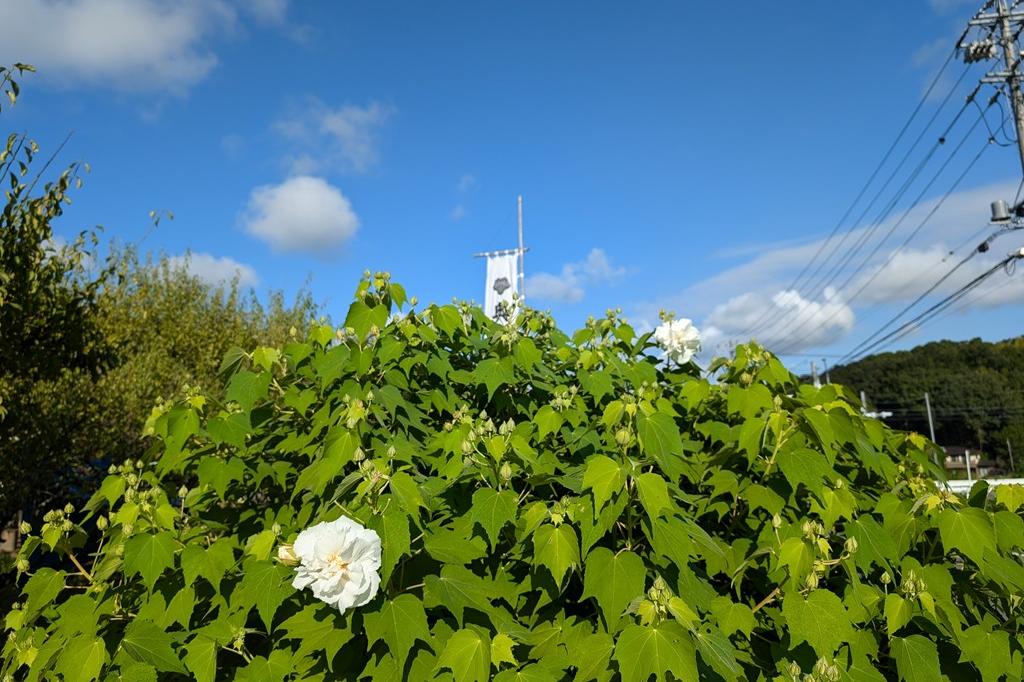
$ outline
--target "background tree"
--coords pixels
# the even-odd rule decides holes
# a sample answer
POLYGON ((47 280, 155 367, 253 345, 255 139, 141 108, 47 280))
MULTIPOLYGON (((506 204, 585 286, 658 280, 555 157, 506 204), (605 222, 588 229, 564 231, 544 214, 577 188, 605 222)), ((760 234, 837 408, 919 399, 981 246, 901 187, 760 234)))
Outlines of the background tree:
POLYGON ((1024 434, 1024 385, 1020 382, 1024 373, 1024 339, 1014 339, 993 343, 975 339, 963 342, 939 341, 925 344, 908 351, 878 354, 831 370, 831 379, 867 394, 869 402, 875 407, 893 412, 893 417, 886 421, 892 426, 928 434, 928 425, 923 393, 929 392, 935 423, 936 437, 940 444, 976 447, 995 457, 1006 459, 1006 438, 1010 439, 1020 450, 1024 450, 1019 434, 1024 434))
MULTIPOLYGON (((98 233, 83 231, 74 242, 64 243, 54 235, 53 224, 60 217, 84 165, 72 164, 53 181, 36 190, 53 157, 34 171, 38 146, 23 135, 10 135, 0 158, 0 173, 9 186, 0 223, 0 429, 0 524, 23 509, 29 516, 55 499, 73 501, 85 496, 109 465, 143 452, 142 423, 157 400, 171 398, 185 386, 195 390, 214 391, 220 358, 232 347, 284 343, 293 329, 300 333, 316 311, 309 294, 303 291, 288 305, 280 293, 272 293, 265 304, 234 281, 213 286, 188 273, 187 261, 141 259, 133 248, 110 248, 100 265, 98 233)), ((0 72, 0 88, 6 85, 12 101, 18 97, 7 70, 0 72)))

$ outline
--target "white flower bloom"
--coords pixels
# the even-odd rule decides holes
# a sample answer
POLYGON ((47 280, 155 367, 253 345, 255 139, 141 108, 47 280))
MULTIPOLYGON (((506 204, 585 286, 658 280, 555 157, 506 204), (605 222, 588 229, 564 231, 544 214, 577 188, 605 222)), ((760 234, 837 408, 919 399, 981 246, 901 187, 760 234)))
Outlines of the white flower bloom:
POLYGON ((667 357, 681 364, 690 361, 694 355, 700 350, 701 342, 700 332, 693 324, 691 320, 683 318, 664 322, 654 331, 654 337, 659 346, 664 350, 667 357))
POLYGON ((292 551, 299 561, 293 585, 296 589, 310 588, 316 598, 336 607, 342 613, 351 608, 365 605, 377 594, 380 581, 379 571, 381 564, 381 540, 377 533, 342 515, 336 521, 320 523, 303 530, 296 539, 292 551))

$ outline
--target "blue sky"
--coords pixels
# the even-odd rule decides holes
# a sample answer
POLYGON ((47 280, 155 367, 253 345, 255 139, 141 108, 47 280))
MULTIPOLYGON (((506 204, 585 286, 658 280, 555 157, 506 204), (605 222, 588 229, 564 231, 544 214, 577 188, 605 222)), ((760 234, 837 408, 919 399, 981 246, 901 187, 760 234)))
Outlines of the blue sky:
MULTIPOLYGON (((950 186, 989 136, 979 125, 934 185, 844 291, 784 290, 838 220, 913 109, 978 3, 951 0, 845 3, 745 3, 730 11, 720 3, 365 3, 205 0, 25 0, 0 6, 1 62, 31 61, 41 72, 25 80, 19 106, 3 115, 6 130, 27 130, 49 151, 74 129, 61 160, 86 159, 93 171, 57 230, 66 236, 98 223, 109 237, 132 243, 148 233, 150 209, 170 209, 176 216, 145 238, 142 248, 175 256, 191 251, 196 272, 215 279, 238 270, 257 290, 294 292, 307 282, 331 315, 340 319, 361 271, 387 269, 423 302, 483 297, 483 263, 471 253, 514 246, 516 194, 525 200, 527 294, 532 305, 551 309, 565 329, 616 306, 641 327, 656 324, 660 307, 697 321, 711 351, 725 347, 768 313, 756 335, 781 351, 796 370, 811 357, 842 355, 949 268, 948 251, 984 227, 990 200, 1015 196, 1022 172, 1014 149, 992 144, 907 248, 894 250, 950 186), (886 261, 891 261, 854 302, 844 298, 886 261)), ((1024 277, 999 276, 966 308, 924 327, 895 345, 902 348, 935 338, 1003 338, 1019 334, 1024 277)), ((876 235, 885 234, 978 116, 972 107, 876 235)), ((977 66, 961 83, 906 168, 912 168, 958 109, 983 69, 977 66)), ((1024 240, 1011 235, 939 291, 949 291, 1024 240)), ((921 112, 921 128, 965 67, 954 61, 921 112)), ((858 229, 871 229, 873 209, 858 229)))

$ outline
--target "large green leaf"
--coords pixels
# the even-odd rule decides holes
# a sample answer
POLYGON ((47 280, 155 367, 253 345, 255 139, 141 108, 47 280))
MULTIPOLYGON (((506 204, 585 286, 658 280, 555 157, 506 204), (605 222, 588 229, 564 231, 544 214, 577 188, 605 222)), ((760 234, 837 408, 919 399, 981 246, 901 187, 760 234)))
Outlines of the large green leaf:
POLYGON ((232 607, 248 609, 255 606, 268 633, 273 631, 273 617, 285 598, 295 592, 290 583, 292 572, 284 566, 268 561, 249 559, 244 563, 242 580, 231 596, 232 607))
POLYGON ((665 679, 669 672, 679 680, 697 680, 696 648, 690 635, 674 622, 665 622, 655 627, 632 625, 624 629, 618 637, 615 649, 615 656, 623 682, 648 682, 649 676, 654 675, 659 679, 665 679))
POLYGON ((537 529, 534 534, 534 560, 535 564, 546 567, 550 572, 556 583, 560 584, 566 573, 574 566, 578 566, 580 562, 579 543, 576 535, 571 526, 567 525, 555 526, 551 524, 544 524, 537 529))
POLYGON ((591 490, 594 498, 594 506, 596 510, 600 511, 610 499, 624 488, 626 476, 622 466, 610 458, 603 455, 594 455, 587 460, 586 467, 583 477, 583 488, 591 490))
POLYGON ((648 472, 639 475, 634 478, 641 502, 648 515, 653 518, 672 512, 673 506, 668 490, 666 482, 659 474, 648 472))
POLYGON ((135 620, 130 623, 121 642, 123 649, 135 660, 151 665, 161 672, 175 672, 184 674, 186 670, 172 647, 174 640, 171 635, 162 630, 151 621, 135 620))
POLYGON ((198 577, 203 577, 215 588, 219 587, 220 582, 224 575, 236 563, 230 540, 220 539, 207 546, 191 544, 184 546, 181 555, 181 566, 187 584, 194 584, 198 577))
POLYGON ((920 635, 912 635, 904 638, 894 636, 890 641, 890 649, 895 661, 900 680, 904 682, 931 682, 942 679, 939 663, 937 647, 933 642, 920 635))
POLYGON ((674 478, 681 472, 681 465, 676 459, 683 454, 683 446, 678 427, 672 417, 661 412, 648 415, 639 416, 637 420, 637 430, 641 448, 646 453, 653 457, 661 466, 663 470, 674 478))
POLYGON ((477 630, 464 629, 456 632, 449 638, 438 660, 437 670, 449 669, 456 682, 481 682, 490 678, 490 641, 477 630))
POLYGON ((172 535, 168 532, 161 532, 156 534, 144 533, 133 536, 125 543, 124 554, 124 561, 125 569, 128 574, 138 574, 142 576, 144 585, 151 590, 159 576, 174 564, 174 557, 177 546, 172 535))
POLYGON ((198 635, 186 645, 186 654, 184 658, 184 662, 189 671, 197 682, 215 682, 217 666, 217 653, 219 649, 216 641, 204 635, 198 635))
POLYGON ((63 676, 64 682, 88 682, 99 678, 99 673, 107 659, 107 650, 103 640, 95 637, 82 635, 74 638, 64 647, 61 653, 61 664, 57 669, 63 676))
POLYGON ((427 607, 443 606, 457 618, 461 624, 466 609, 471 608, 484 612, 489 610, 489 593, 486 583, 476 574, 460 566, 444 565, 439 576, 429 575, 425 578, 424 593, 424 602, 427 607))
POLYGON ((375 530, 381 538, 382 552, 381 572, 382 584, 386 584, 402 556, 410 554, 411 538, 409 526, 409 517, 398 504, 392 503, 383 514, 373 516, 370 521, 369 527, 375 530))
POLYGON ((233 376, 227 388, 225 396, 227 400, 237 402, 242 409, 247 411, 251 409, 257 401, 265 397, 270 383, 270 376, 268 372, 255 373, 248 370, 241 370, 233 376))
POLYGON ((518 500, 516 494, 510 491, 497 491, 492 488, 480 488, 473 494, 471 512, 471 516, 474 522, 480 525, 486 533, 492 548, 497 546, 501 529, 506 525, 515 522, 518 500))
POLYGON ((27 598, 24 611, 31 614, 48 605, 58 596, 65 586, 65 575, 62 571, 58 571, 48 567, 41 567, 26 583, 23 591, 27 598))
POLYGON ((344 326, 353 329, 358 337, 363 340, 373 327, 382 328, 387 321, 388 313, 387 307, 380 305, 371 307, 361 301, 355 301, 350 306, 345 319, 344 326))
POLYGON ((425 611, 421 600, 410 594, 402 594, 393 599, 385 600, 379 612, 366 612, 364 620, 369 645, 382 639, 396 658, 399 668, 403 668, 407 657, 417 639, 429 644, 431 640, 425 611))
POLYGON ((615 626, 624 610, 634 598, 642 596, 644 591, 646 573, 643 561, 636 553, 624 551, 617 554, 604 547, 598 547, 591 552, 586 561, 584 576, 584 588, 583 597, 594 597, 600 606, 609 630, 615 626))
POLYGON ((789 631, 791 647, 804 641, 808 642, 819 656, 831 660, 840 643, 848 641, 853 638, 853 629, 845 607, 839 597, 826 589, 818 589, 811 592, 806 599, 796 591, 788 594, 783 598, 782 613, 789 631))
POLYGON ((948 550, 958 550, 978 564, 982 566, 985 550, 996 551, 996 544, 993 526, 989 513, 971 506, 958 510, 948 509, 941 512, 938 517, 938 524, 943 546, 948 550))

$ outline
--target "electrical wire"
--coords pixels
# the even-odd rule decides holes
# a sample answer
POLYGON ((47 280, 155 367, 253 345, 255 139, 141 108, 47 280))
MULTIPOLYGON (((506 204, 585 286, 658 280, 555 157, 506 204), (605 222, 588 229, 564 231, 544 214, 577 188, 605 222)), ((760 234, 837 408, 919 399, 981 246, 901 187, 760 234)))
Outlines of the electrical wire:
MULTIPOLYGON (((979 117, 933 176, 898 220, 889 229, 883 237, 838 288, 836 294, 844 290, 865 267, 917 206, 956 156, 981 121, 979 117)), ((894 259, 897 254, 918 234, 937 212, 974 166, 989 145, 988 139, 969 163, 967 167, 956 179, 950 187, 919 224, 914 228, 897 249, 890 253, 884 264, 878 269, 845 301, 847 304, 858 297, 894 259)), ((805 308, 802 315, 792 323, 797 326, 792 332, 792 336, 799 334, 813 318, 813 314, 807 315, 809 308, 805 308)), ((854 248, 851 254, 855 254, 885 220, 886 216, 872 226, 854 248)), ((821 328, 828 324, 844 308, 837 308, 831 315, 819 324, 817 328, 821 328)), ((822 286, 821 294, 837 278, 840 270, 834 268, 835 274, 822 286)), ((847 266, 852 258, 846 257, 842 263, 842 267, 847 266)), ((781 354, 786 353, 786 347, 776 350, 781 354)))
MULTIPOLYGON (((868 228, 863 230, 852 247, 810 288, 810 298, 815 298, 826 291, 842 271, 884 223, 940 147, 946 143, 948 136, 981 88, 976 86, 950 124, 946 128, 887 204, 876 216, 868 228)), ((796 311, 797 317, 793 324, 805 325, 809 319, 806 315, 808 308, 796 311)), ((849 235, 857 230, 850 229, 843 237, 819 268, 831 258, 849 235)), ((874 203, 880 193, 860 215, 855 224, 860 224, 874 203)), ((793 313, 793 309, 783 313, 782 317, 776 320, 772 325, 777 326, 793 313)), ((955 155, 979 121, 976 121, 970 132, 961 141, 952 154, 955 155)), ((919 196, 913 205, 904 213, 904 218, 922 197, 919 196)), ((941 169, 927 185, 933 184, 941 173, 941 169)), ((890 181, 900 169, 898 166, 890 177, 890 181)), ((916 142, 920 141, 928 128, 926 127, 916 142)), ((943 168, 949 164, 949 158, 943 168)))
POLYGON ((887 347, 919 328, 960 299, 1002 268, 1024 256, 1019 252, 1010 255, 1003 259, 987 270, 970 281, 955 292, 946 297, 900 327, 872 343, 851 357, 851 361, 855 360, 880 347, 887 347))
MULTIPOLYGON (((944 62, 893 141, 860 190, 812 257, 784 290, 796 289, 804 276, 839 231, 868 190, 892 155, 920 112, 958 51, 954 48, 944 62)), ((949 90, 933 117, 925 127, 926 132, 970 69, 969 65, 949 90)), ((744 335, 758 328, 771 313, 767 310, 762 316, 740 334, 744 335)), ((910 149, 904 156, 897 168, 901 168, 920 140, 920 135, 910 149)), ((890 176, 876 196, 885 190, 894 176, 890 176)), ((815 276, 817 270, 811 276, 815 276)))
POLYGON ((988 245, 998 237, 1004 234, 1022 228, 1016 227, 1005 227, 991 233, 989 237, 977 246, 913 301, 906 306, 870 336, 841 357, 840 362, 852 356, 861 348, 882 333, 946 281, 958 270, 975 256, 988 250, 988 245))

